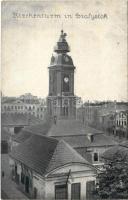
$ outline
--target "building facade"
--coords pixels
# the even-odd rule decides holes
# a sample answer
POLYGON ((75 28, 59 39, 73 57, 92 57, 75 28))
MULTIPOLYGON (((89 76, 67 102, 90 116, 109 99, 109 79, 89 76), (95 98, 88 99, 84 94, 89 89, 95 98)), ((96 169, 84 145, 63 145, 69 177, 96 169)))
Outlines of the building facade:
POLYGON ((33 95, 29 93, 27 93, 17 98, 6 98, 2 103, 1 108, 2 106, 1 112, 4 113, 18 113, 34 115, 36 117, 40 119, 44 119, 45 115, 47 111, 47 107, 45 99, 40 99, 33 95))
POLYGON ((117 113, 116 114, 116 133, 118 136, 123 138, 124 137, 128 139, 128 110, 124 111, 121 111, 117 113))

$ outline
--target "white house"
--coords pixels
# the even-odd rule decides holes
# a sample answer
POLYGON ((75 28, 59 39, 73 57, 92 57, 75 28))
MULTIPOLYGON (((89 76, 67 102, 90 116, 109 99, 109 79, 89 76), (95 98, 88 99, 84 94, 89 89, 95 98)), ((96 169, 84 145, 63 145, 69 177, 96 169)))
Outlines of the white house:
POLYGON ((44 136, 34 135, 32 133, 32 136, 24 142, 13 149, 10 155, 10 165, 12 173, 12 178, 16 181, 22 191, 23 190, 30 198, 45 199, 49 200, 54 199, 75 199, 80 200, 78 199, 84 200, 92 196, 92 192, 94 188, 96 179, 96 169, 87 161, 80 155, 68 144, 62 140, 57 140, 53 138, 49 138, 44 136))

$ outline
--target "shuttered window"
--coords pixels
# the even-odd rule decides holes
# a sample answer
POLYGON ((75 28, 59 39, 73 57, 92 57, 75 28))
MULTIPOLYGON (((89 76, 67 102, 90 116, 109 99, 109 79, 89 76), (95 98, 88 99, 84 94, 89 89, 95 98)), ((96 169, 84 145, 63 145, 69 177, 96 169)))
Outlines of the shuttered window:
POLYGON ((68 199, 67 185, 66 184, 64 185, 56 185, 55 188, 55 199, 61 200, 62 199, 68 199))
POLYGON ((80 185, 81 187, 80 183, 75 183, 71 185, 71 199, 74 200, 80 200, 80 196, 82 195, 80 195, 81 191, 79 190, 81 190, 80 185))

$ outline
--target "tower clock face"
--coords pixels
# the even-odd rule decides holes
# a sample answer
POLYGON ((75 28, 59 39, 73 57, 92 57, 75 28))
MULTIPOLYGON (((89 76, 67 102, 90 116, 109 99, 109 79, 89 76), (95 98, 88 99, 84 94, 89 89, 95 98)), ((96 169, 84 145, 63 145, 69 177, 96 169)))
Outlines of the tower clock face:
POLYGON ((67 83, 69 82, 69 78, 68 77, 64 77, 64 82, 67 83))

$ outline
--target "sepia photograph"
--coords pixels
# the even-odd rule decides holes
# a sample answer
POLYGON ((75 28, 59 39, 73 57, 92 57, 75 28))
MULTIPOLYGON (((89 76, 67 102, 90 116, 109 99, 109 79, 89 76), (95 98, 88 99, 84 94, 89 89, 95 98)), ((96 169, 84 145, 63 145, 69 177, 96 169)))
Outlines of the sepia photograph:
POLYGON ((8 1, 4 0, 1 3, 1 199, 13 199, 70 200, 128 199, 128 61, 127 57, 128 51, 128 4, 127 0, 64 0, 39 0, 12 0, 8 1))

